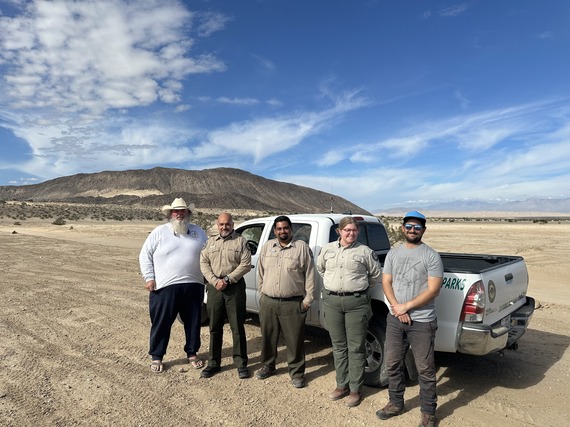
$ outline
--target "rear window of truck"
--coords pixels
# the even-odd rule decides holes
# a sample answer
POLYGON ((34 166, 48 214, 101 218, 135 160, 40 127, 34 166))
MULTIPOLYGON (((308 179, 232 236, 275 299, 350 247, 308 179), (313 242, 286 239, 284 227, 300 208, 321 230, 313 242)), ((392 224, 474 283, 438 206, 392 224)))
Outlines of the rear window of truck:
MULTIPOLYGON (((358 242, 366 245, 375 251, 384 251, 390 249, 390 244, 388 236, 384 228, 381 224, 361 222, 358 222, 359 228, 358 242)), ((339 236, 337 233, 338 223, 333 226, 335 227, 331 227, 329 239, 330 242, 337 240, 339 236)))

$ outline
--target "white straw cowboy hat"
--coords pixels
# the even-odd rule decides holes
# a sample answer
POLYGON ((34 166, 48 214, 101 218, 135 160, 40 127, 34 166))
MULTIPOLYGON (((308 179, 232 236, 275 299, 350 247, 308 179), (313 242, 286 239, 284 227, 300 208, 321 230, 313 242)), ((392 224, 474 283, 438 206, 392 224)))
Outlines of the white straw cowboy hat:
POLYGON ((184 199, 180 198, 175 198, 171 205, 164 205, 161 209, 164 214, 168 214, 170 211, 175 210, 187 210, 191 211, 194 210, 195 206, 193 203, 187 204, 184 199))

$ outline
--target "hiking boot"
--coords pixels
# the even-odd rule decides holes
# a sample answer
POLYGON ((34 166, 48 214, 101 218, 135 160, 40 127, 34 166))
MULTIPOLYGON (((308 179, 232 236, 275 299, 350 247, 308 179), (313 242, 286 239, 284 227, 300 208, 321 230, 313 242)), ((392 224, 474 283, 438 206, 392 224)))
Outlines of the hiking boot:
POLYGON ((436 419, 435 420, 435 415, 422 412, 421 413, 421 419, 419 424, 418 427, 434 427, 436 419))
POLYGON ((256 378, 259 379, 265 379, 269 377, 275 373, 276 369, 265 365, 260 369, 256 372, 256 378))
POLYGON ((399 414, 403 413, 404 409, 403 405, 400 407, 391 402, 389 402, 386 406, 376 412, 376 416, 380 419, 382 420, 386 420, 394 416, 401 415, 399 414))
POLYGON ((350 392, 348 396, 345 401, 345 405, 350 408, 350 407, 354 407, 359 405, 361 401, 361 394, 358 392, 350 392))
POLYGON ((296 388, 302 388, 306 386, 306 382, 304 378, 305 377, 293 377, 291 381, 292 385, 296 388))
POLYGON ((348 388, 338 388, 338 387, 329 394, 329 398, 334 401, 341 399, 346 396, 351 392, 348 388))

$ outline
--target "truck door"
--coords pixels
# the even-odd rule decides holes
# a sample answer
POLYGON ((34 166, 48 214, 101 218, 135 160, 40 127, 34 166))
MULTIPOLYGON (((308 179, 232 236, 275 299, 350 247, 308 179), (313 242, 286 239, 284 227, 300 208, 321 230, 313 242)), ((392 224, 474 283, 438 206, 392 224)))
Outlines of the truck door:
POLYGON ((237 228, 236 232, 242 235, 247 240, 251 253, 251 270, 244 277, 246 285, 247 310, 256 313, 259 311, 259 299, 260 295, 257 291, 257 275, 258 249, 268 239, 263 237, 265 229, 268 228, 268 223, 261 222, 237 228))

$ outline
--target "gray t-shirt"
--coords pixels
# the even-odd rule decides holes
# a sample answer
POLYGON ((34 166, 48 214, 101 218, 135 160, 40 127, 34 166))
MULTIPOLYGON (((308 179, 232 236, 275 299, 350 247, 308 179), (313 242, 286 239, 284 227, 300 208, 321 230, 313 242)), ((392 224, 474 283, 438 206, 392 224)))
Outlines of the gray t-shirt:
MULTIPOLYGON (((427 289, 428 277, 443 277, 443 264, 439 253, 424 243, 414 248, 408 248, 404 245, 397 246, 389 251, 386 257, 383 270, 383 273, 392 275, 393 280, 392 285, 397 301, 402 304, 413 299, 422 292, 427 289)), ((433 300, 423 306, 409 311, 408 313, 413 321, 424 322, 428 322, 436 319, 435 305, 435 301, 433 300)))

